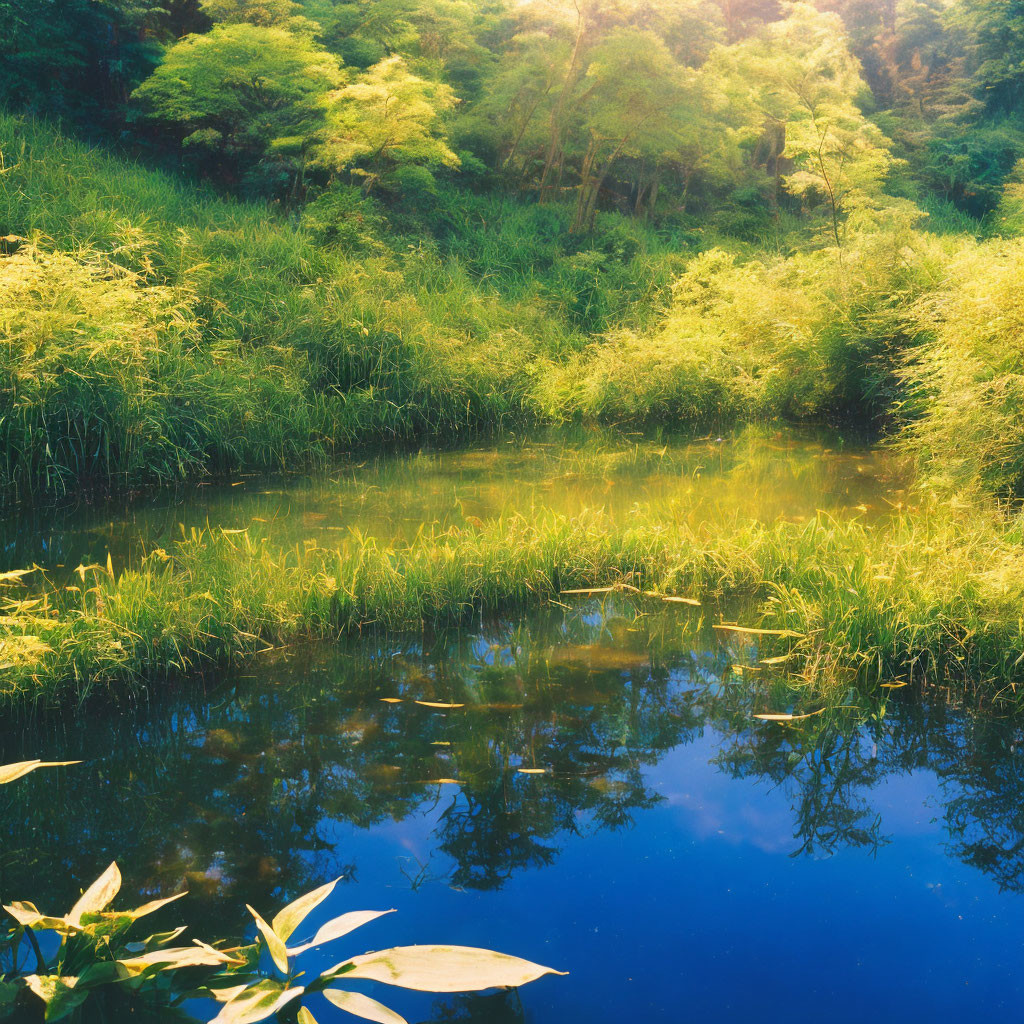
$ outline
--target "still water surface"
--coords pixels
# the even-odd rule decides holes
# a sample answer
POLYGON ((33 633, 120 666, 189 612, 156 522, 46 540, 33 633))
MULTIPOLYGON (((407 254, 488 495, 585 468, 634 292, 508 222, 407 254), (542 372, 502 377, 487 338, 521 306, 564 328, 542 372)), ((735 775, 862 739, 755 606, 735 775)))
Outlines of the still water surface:
POLYGON ((689 516, 693 521, 713 523, 736 518, 803 520, 822 512, 876 518, 907 499, 906 477, 890 456, 820 434, 749 429, 733 437, 654 440, 594 430, 564 431, 467 449, 381 457, 339 467, 331 473, 278 478, 249 477, 179 492, 159 492, 128 507, 71 503, 60 511, 7 516, 0 524, 0 570, 37 564, 49 570, 105 561, 109 551, 117 565, 130 564, 144 548, 169 545, 185 531, 210 525, 233 529, 251 528, 285 545, 309 542, 330 546, 354 528, 390 542, 410 539, 425 527, 474 524, 507 514, 527 515, 539 507, 574 516, 587 509, 603 509, 620 522, 638 505, 689 516))
MULTIPOLYGON (((205 689, 184 688, 137 707, 7 722, 0 739, 0 764, 29 756, 86 763, 4 788, 0 892, 64 912, 82 886, 116 856, 125 876, 125 897, 165 895, 186 885, 193 895, 164 912, 203 939, 242 932, 246 902, 266 911, 338 874, 346 878, 321 911, 324 918, 353 908, 398 910, 312 957, 311 969, 370 948, 424 941, 491 946, 571 972, 507 994, 463 999, 387 991, 386 1000, 413 1021, 623 1024, 628 1021, 964 1021, 1021 1014, 1024 997, 1024 763, 1019 722, 906 688, 880 704, 851 696, 848 708, 790 725, 757 721, 753 714, 778 708, 779 690, 735 665, 756 662, 756 651, 698 627, 699 612, 675 606, 649 615, 611 597, 441 636, 392 638, 270 652, 244 671, 205 689), (465 705, 435 709, 415 701, 465 705)), ((834 458, 810 441, 762 439, 747 454, 761 475, 700 470, 715 486, 691 492, 673 469, 672 485, 631 470, 621 495, 613 473, 607 502, 625 515, 636 497, 691 501, 696 514, 808 515, 817 507, 860 516, 899 500, 897 482, 879 457, 860 451, 834 458)), ((571 512, 574 498, 508 462, 552 457, 516 451, 509 461, 485 452, 414 458, 366 469, 387 479, 391 497, 366 516, 400 534, 417 516, 494 515, 536 486, 571 512)), ((332 486, 349 496, 347 478, 291 485, 280 499, 290 515, 330 510, 332 486)), ((234 488, 194 514, 252 516, 274 498, 234 488)), ((139 512, 123 542, 138 543, 152 522, 139 512)), ((65 523, 66 552, 88 533, 65 523)), ((344 1015, 315 1006, 321 1024, 344 1015)))

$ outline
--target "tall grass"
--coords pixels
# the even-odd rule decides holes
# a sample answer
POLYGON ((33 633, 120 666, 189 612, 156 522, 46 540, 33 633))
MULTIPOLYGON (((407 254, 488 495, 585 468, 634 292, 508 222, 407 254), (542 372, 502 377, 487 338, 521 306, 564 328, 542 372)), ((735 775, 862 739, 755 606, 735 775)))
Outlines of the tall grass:
POLYGON ((392 248, 378 239, 370 252, 348 253, 343 245, 321 245, 307 229, 265 206, 229 201, 67 139, 38 122, 0 114, 0 235, 12 237, 7 249, 30 248, 35 264, 0 257, 0 284, 6 297, 2 340, 7 373, 0 398, 8 423, 7 471, 0 490, 21 496, 58 491, 103 469, 106 483, 134 485, 233 466, 294 465, 298 459, 373 441, 426 435, 443 436, 527 419, 528 365, 560 346, 561 327, 528 302, 514 303, 481 286, 456 262, 418 248, 392 248), (133 386, 114 371, 108 358, 117 347, 121 360, 132 338, 154 386, 135 389, 136 413, 149 430, 168 436, 174 456, 147 461, 129 454, 141 446, 123 444, 125 401, 106 398, 133 386), (35 373, 37 364, 62 366, 79 331, 106 339, 101 365, 80 358, 75 388, 60 387, 56 409, 47 409, 53 388, 19 389, 13 382, 35 373), (230 408, 248 391, 251 405, 232 420, 231 441, 208 448, 206 430, 188 424, 196 413, 194 401, 230 408), (39 457, 60 427, 68 420, 61 456, 39 457), (190 379, 177 403, 162 400, 179 386, 178 374, 190 379), (68 313, 58 320, 49 314, 55 298, 68 313))
POLYGON ((789 255, 739 254, 715 247, 692 259, 675 281, 672 304, 655 330, 617 330, 546 376, 538 385, 538 399, 547 416, 569 408, 605 421, 630 423, 673 419, 696 422, 775 417, 797 420, 856 422, 860 427, 886 425, 902 400, 900 368, 904 352, 918 343, 919 325, 910 312, 915 300, 937 286, 956 242, 896 224, 888 230, 856 235, 850 245, 789 255))
POLYGON ((850 672, 869 684, 896 675, 1003 687, 1019 679, 1024 645, 1019 609, 1024 598, 1024 554, 990 517, 935 512, 896 519, 884 530, 820 519, 806 524, 736 524, 713 533, 648 511, 638 511, 627 527, 616 527, 599 514, 570 518, 549 514, 507 518, 476 529, 424 532, 411 542, 390 548, 356 532, 335 550, 303 545, 284 552, 251 533, 193 532, 168 551, 155 550, 138 569, 95 566, 83 571, 82 585, 58 591, 39 585, 10 597, 0 629, 0 655, 5 666, 2 696, 8 702, 56 701, 87 696, 91 691, 157 684, 160 679, 231 662, 263 646, 370 629, 400 630, 429 628, 491 611, 521 610, 559 599, 563 590, 616 585, 712 601, 743 596, 754 600, 759 611, 749 623, 798 635, 766 639, 765 654, 791 654, 790 669, 804 669, 823 687, 850 672))

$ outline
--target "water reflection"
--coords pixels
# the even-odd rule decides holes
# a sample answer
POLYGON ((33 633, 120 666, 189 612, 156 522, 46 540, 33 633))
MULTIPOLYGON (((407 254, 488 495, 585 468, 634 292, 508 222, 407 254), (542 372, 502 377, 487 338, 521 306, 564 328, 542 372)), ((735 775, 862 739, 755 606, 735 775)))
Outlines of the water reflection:
POLYGON ((264 906, 339 873, 358 884, 374 836, 408 820, 419 822, 394 860, 394 880, 412 889, 441 883, 457 890, 498 890, 521 872, 551 867, 567 845, 600 832, 627 832, 666 798, 656 768, 669 752, 695 743, 721 775, 783 793, 790 813, 788 854, 819 859, 853 849, 872 856, 890 841, 883 790, 892 779, 914 777, 943 826, 947 854, 993 877, 1004 891, 1024 889, 1024 771, 1017 723, 912 696, 860 708, 854 702, 790 725, 758 722, 751 716, 788 699, 780 682, 735 675, 729 654, 706 636, 681 646, 683 612, 642 617, 608 599, 520 624, 497 624, 479 635, 368 645, 342 652, 313 648, 279 652, 249 674, 205 695, 188 691, 128 711, 46 719, 5 731, 0 762, 32 756, 86 761, 56 777, 33 776, 0 792, 5 834, 0 860, 0 890, 62 906, 75 895, 77 884, 117 857, 128 889, 150 897, 186 885, 207 898, 192 903, 214 929, 236 920, 245 901, 264 906))
POLYGON ((839 515, 878 516, 907 499, 905 474, 892 457, 821 434, 749 428, 726 438, 647 438, 594 430, 563 431, 466 450, 382 457, 339 467, 330 474, 274 480, 245 476, 227 484, 154 494, 130 506, 73 507, 48 513, 42 525, 37 514, 7 516, 0 525, 0 570, 38 564, 51 571, 105 561, 110 551, 119 565, 132 565, 142 550, 170 543, 184 531, 210 523, 237 530, 252 525, 286 547, 309 540, 330 547, 352 527, 385 540, 410 539, 424 524, 471 525, 505 514, 543 507, 569 514, 600 507, 621 520, 639 503, 686 513, 696 520, 718 521, 739 517, 805 519, 820 509, 839 515))

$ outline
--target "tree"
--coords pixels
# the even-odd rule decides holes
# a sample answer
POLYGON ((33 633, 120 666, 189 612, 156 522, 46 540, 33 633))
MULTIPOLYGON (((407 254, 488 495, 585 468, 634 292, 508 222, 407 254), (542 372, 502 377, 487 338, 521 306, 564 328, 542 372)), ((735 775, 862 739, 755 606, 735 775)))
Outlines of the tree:
POLYGON ((324 105, 328 93, 340 85, 341 75, 336 58, 317 47, 307 35, 292 33, 282 28, 238 23, 215 25, 208 34, 187 36, 169 50, 163 64, 133 94, 150 118, 179 126, 183 145, 213 157, 226 174, 243 172, 274 154, 290 183, 297 184, 309 149, 323 125, 324 105))
POLYGON ((755 149, 779 187, 808 201, 824 201, 835 245, 842 245, 842 229, 848 215, 855 209, 866 210, 881 201, 885 176, 895 162, 885 135, 862 114, 854 101, 863 86, 858 63, 849 51, 838 16, 817 11, 804 3, 790 4, 787 19, 770 25, 758 36, 716 53, 721 74, 729 80, 739 116, 746 121, 747 132, 761 141, 755 149))
POLYGON ((601 188, 612 165, 622 156, 658 159, 673 148, 675 123, 684 99, 684 71, 673 59, 667 48, 653 33, 633 30, 623 30, 611 36, 592 54, 585 85, 586 102, 582 125, 587 141, 581 167, 576 209, 571 229, 575 234, 591 226, 601 188))
POLYGON ((226 24, 248 24, 263 27, 274 27, 285 28, 295 31, 315 31, 320 26, 303 16, 303 7, 292 0, 200 0, 200 8, 212 22, 226 24))
POLYGON ((165 35, 165 12, 159 0, 0 0, 0 105, 68 119, 119 128, 130 91, 160 62, 161 40, 165 35))
POLYGON ((974 83, 979 97, 992 113, 1016 113, 1024 100, 1024 0, 959 0, 949 11, 949 20, 952 25, 961 27, 967 34, 974 83))
POLYGON ((393 56, 373 66, 366 74, 331 95, 323 140, 317 147, 317 162, 333 171, 348 169, 364 179, 363 189, 366 194, 377 184, 393 182, 395 173, 404 168, 414 166, 429 170, 438 166, 457 167, 460 160, 449 147, 440 122, 441 115, 455 106, 457 99, 450 87, 418 77, 410 72, 404 58, 393 56))

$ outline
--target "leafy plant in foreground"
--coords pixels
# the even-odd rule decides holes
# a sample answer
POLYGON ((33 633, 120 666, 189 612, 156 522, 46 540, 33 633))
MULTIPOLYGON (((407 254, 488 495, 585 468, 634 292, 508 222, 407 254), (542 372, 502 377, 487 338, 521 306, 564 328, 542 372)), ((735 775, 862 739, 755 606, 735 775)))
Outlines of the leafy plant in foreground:
MULTIPOLYGON (((257 1024, 311 994, 321 993, 328 1002, 352 1014, 383 1024, 405 1024, 402 1017, 372 998, 341 986, 343 980, 368 980, 420 991, 457 992, 523 985, 555 970, 511 956, 473 947, 425 945, 398 947, 348 958, 302 984, 304 972, 296 968, 295 958, 308 950, 339 938, 391 911, 351 911, 332 919, 303 941, 288 945, 303 922, 334 890, 337 879, 293 901, 268 922, 250 906, 259 933, 256 943, 224 950, 194 939, 192 945, 172 946, 185 930, 183 926, 136 941, 126 936, 135 922, 187 894, 181 893, 123 911, 108 910, 122 883, 119 868, 113 862, 63 917, 43 914, 30 902, 13 902, 4 908, 16 924, 0 943, 7 969, 0 977, 0 1015, 9 1014, 28 992, 43 1002, 45 1022, 65 1019, 100 990, 141 999, 155 1007, 171 1007, 190 1020, 180 1004, 187 998, 210 998, 221 1004, 212 1024, 257 1024), (199 985, 179 983, 177 972, 197 968, 206 971, 199 985), (55 953, 44 955, 37 933, 49 933, 58 940, 55 953)), ((316 1024, 307 1007, 298 1007, 300 1024, 316 1024)))
MULTIPOLYGON (((414 990, 434 992, 458 992, 524 985, 546 974, 564 973, 521 959, 485 949, 459 946, 421 945, 398 947, 364 954, 341 961, 304 985, 298 983, 303 974, 295 965, 295 958, 309 949, 331 942, 392 911, 352 911, 329 920, 304 942, 288 945, 308 915, 334 891, 337 879, 291 902, 268 923, 255 909, 248 907, 260 933, 256 944, 241 951, 248 966, 237 969, 232 963, 209 983, 208 991, 224 1005, 212 1024, 250 1024, 267 1019, 282 1008, 312 993, 322 993, 328 1002, 352 1014, 383 1024, 406 1024, 403 1018, 381 1003, 361 993, 343 988, 342 981, 367 980, 414 990), (265 953, 275 970, 272 975, 258 973, 257 968, 265 953)), ((317 1024, 308 1008, 299 1008, 300 1024, 317 1024)))

